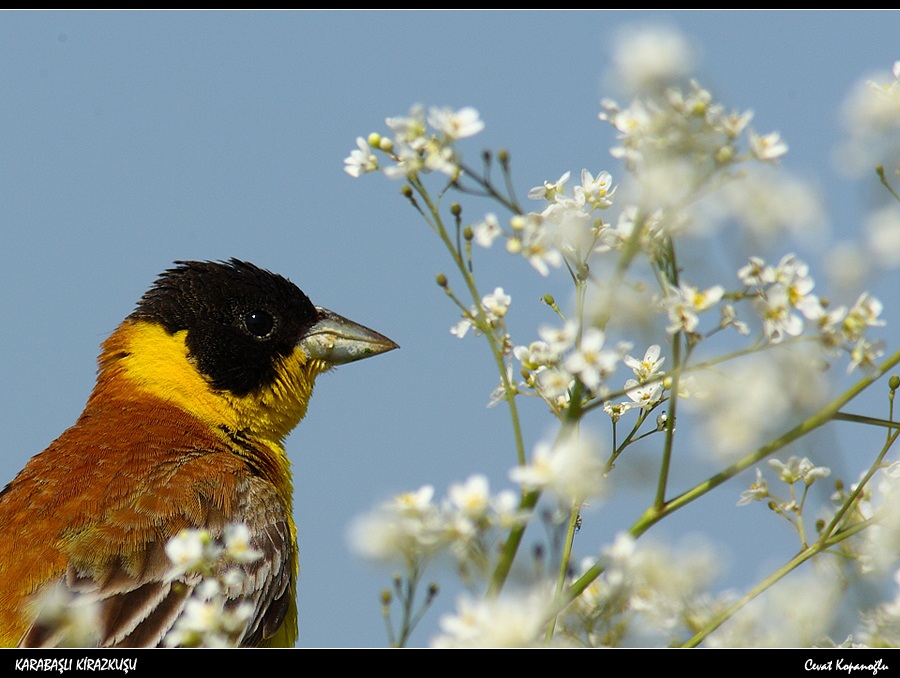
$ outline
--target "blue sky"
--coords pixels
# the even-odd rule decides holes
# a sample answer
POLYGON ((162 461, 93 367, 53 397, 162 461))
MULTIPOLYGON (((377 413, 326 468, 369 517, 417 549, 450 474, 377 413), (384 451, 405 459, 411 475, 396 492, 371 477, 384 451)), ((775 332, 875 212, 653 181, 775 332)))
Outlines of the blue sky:
MULTIPOLYGON (((754 127, 778 130, 791 146, 784 167, 819 184, 832 230, 851 236, 877 191, 872 181, 849 181, 832 167, 831 151, 842 135, 838 106, 856 80, 899 59, 900 14, 878 12, 5 12, 0 15, 0 212, 2 216, 0 370, 5 396, 0 421, 5 436, 0 478, 4 483, 77 418, 92 387, 99 344, 129 312, 156 275, 177 259, 243 258, 289 277, 316 302, 392 337, 402 349, 321 377, 308 416, 287 442, 294 465, 300 549, 300 646, 380 646, 386 643, 377 595, 391 573, 359 561, 348 550, 344 531, 353 517, 397 492, 433 483, 438 495, 476 471, 485 473, 499 490, 513 461, 504 411, 484 407, 497 382, 486 348, 470 336, 461 341, 448 333, 458 315, 432 280, 437 272, 450 270, 436 240, 398 193, 399 185, 377 175, 351 179, 342 164, 359 135, 383 128, 384 117, 406 114, 412 104, 478 108, 486 131, 463 147, 475 155, 483 147, 510 149, 519 194, 568 170, 622 172, 608 153, 613 133, 597 119, 600 97, 617 94, 603 80, 616 31, 624 25, 662 23, 682 30, 701 53, 697 77, 730 107, 755 110, 754 127)), ((733 507, 749 476, 723 487, 724 499, 700 502, 655 532, 674 539, 701 526, 734 550, 723 586, 745 586, 763 571, 765 560, 748 545, 768 544, 775 563, 792 553, 790 534, 759 507, 733 507)), ((548 284, 520 261, 490 253, 482 287, 506 286, 517 300, 538 299, 548 284)), ((578 541, 586 555, 636 518, 641 505, 624 503, 619 515, 591 514, 602 525, 594 542, 578 541)), ((871 284, 884 303, 888 329, 897 323, 896 276, 871 284)), ((423 646, 436 631, 438 615, 454 606, 450 586, 412 640, 423 646)), ((544 311, 535 303, 519 322, 523 342, 531 340, 544 311)), ((532 443, 544 433, 549 420, 536 407, 526 429, 532 443)))

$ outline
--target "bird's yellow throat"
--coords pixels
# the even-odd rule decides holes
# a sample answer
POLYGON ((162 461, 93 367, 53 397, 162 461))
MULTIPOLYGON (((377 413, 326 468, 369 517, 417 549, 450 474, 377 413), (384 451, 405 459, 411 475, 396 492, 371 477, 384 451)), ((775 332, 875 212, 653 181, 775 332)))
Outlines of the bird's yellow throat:
POLYGON ((299 348, 277 363, 275 380, 252 393, 239 396, 228 391, 215 389, 198 370, 191 359, 186 343, 186 329, 171 334, 158 324, 141 320, 127 320, 104 342, 97 388, 102 388, 106 380, 127 379, 134 387, 175 405, 189 414, 202 420, 210 427, 238 433, 283 453, 283 440, 305 415, 316 376, 329 368, 324 362, 312 360, 299 348))

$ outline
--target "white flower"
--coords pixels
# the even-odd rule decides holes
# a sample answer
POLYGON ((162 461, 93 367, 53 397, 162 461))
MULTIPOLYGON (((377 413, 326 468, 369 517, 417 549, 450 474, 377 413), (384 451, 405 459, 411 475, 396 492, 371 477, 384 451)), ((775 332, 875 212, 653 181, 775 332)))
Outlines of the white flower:
POLYGON ((620 357, 617 352, 609 350, 603 350, 603 345, 605 341, 605 334, 597 328, 588 328, 584 330, 582 338, 577 350, 566 359, 565 366, 570 373, 577 375, 583 384, 591 391, 595 391, 606 377, 614 371, 620 357))
POLYGON ((394 150, 394 156, 397 160, 396 164, 386 166, 383 170, 384 175, 392 179, 403 179, 418 172, 424 168, 423 158, 421 152, 417 149, 405 142, 398 141, 395 145, 394 150))
POLYGON ((512 239, 507 243, 517 243, 513 248, 525 257, 536 271, 541 275, 546 277, 549 273, 549 267, 560 267, 563 261, 562 255, 554 244, 552 235, 544 225, 542 218, 538 217, 526 219, 523 228, 516 239, 512 239))
POLYGON ((499 597, 487 597, 482 599, 462 598, 458 601, 456 614, 445 614, 439 622, 442 633, 432 641, 432 646, 438 648, 516 648, 537 646, 541 645, 542 633, 549 607, 549 598, 541 592, 522 595, 505 594, 499 597))
POLYGON ((427 140, 426 133, 426 127, 423 110, 423 106, 417 104, 412 107, 408 116, 404 117, 392 117, 385 120, 386 125, 395 133, 397 141, 407 145, 414 150, 421 150, 424 146, 427 140))
POLYGON ((848 374, 859 367, 867 371, 874 371, 877 367, 877 361, 883 354, 882 342, 871 342, 860 337, 851 349, 851 359, 847 369, 848 374))
POLYGON ((754 306, 763 320, 765 334, 771 342, 778 343, 783 339, 785 334, 791 336, 797 336, 803 332, 803 323, 802 318, 792 312, 788 291, 781 284, 775 284, 770 287, 764 296, 757 297, 754 306))
POLYGON ((504 292, 503 288, 497 286, 493 293, 483 296, 482 303, 489 316, 489 320, 502 318, 508 310, 512 298, 504 292))
POLYGON ((895 203, 869 214, 865 226, 867 237, 867 249, 881 266, 890 268, 900 266, 900 210, 895 203))
POLYGON ((630 379, 625 382, 625 388, 627 396, 639 407, 645 409, 649 409, 659 401, 663 391, 661 382, 655 382, 647 384, 643 384, 633 379, 630 379))
POLYGON ((456 154, 452 147, 435 137, 430 137, 423 148, 422 163, 423 167, 428 170, 441 172, 449 176, 453 177, 457 175, 459 171, 459 166, 456 154))
POLYGON ((250 540, 250 532, 248 527, 244 523, 226 525, 224 533, 225 551, 227 556, 234 562, 243 563, 252 562, 262 557, 262 552, 252 547, 250 540))
POLYGON ((472 320, 468 318, 464 318, 455 325, 451 327, 450 332, 455 336, 461 339, 466 335, 468 331, 473 325, 472 320))
POLYGON ((608 414, 613 422, 615 423, 628 411, 634 406, 633 402, 612 403, 608 401, 603 404, 604 411, 608 414))
POLYGON ((170 576, 173 579, 183 574, 200 568, 211 560, 215 561, 214 546, 210 535, 206 530, 192 529, 183 529, 166 543, 165 550, 167 555, 173 566, 170 576))
POLYGON ((516 385, 511 364, 507 364, 506 369, 507 376, 506 381, 501 380, 497 388, 491 394, 487 407, 490 408, 495 406, 501 402, 507 399, 509 393, 518 393, 518 386, 516 385))
POLYGON ((880 158, 884 158, 888 175, 900 169, 897 153, 900 129, 900 82, 895 65, 892 73, 880 73, 864 81, 858 82, 843 103, 843 118, 848 137, 840 149, 839 162, 841 168, 851 175, 869 171, 880 158))
POLYGON ((702 436, 703 449, 726 461, 732 461, 771 439, 785 424, 787 417, 807 412, 820 405, 823 395, 828 392, 823 376, 819 349, 811 344, 793 347, 782 345, 780 347, 730 363, 728 368, 699 372, 695 375, 696 389, 689 400, 684 401, 685 409, 702 414, 699 431, 702 436))
POLYGON ((858 341, 866 328, 871 327, 883 326, 885 322, 879 319, 883 306, 881 301, 865 292, 860 295, 843 320, 842 329, 849 341, 858 341))
POLYGON ((493 519, 498 526, 505 529, 520 525, 528 520, 530 514, 526 511, 519 510, 520 494, 511 490, 503 490, 490 499, 490 505, 494 515, 493 519))
POLYGON ((570 177, 571 173, 567 171, 555 182, 549 182, 545 181, 542 186, 532 188, 528 192, 528 198, 535 200, 546 200, 549 202, 556 202, 558 195, 564 193, 564 186, 570 177))
POLYGON ((357 146, 344 161, 345 165, 344 169, 347 174, 354 177, 358 177, 365 173, 378 170, 378 158, 371 153, 371 148, 366 139, 359 137, 356 139, 357 146))
POLYGON ((530 343, 527 347, 523 346, 518 346, 514 347, 513 352, 514 356, 519 360, 523 368, 531 371, 543 369, 556 363, 558 359, 558 354, 550 348, 549 344, 543 341, 536 341, 530 343))
POLYGON ((664 301, 670 321, 667 331, 672 334, 681 331, 693 334, 699 325, 698 313, 707 310, 718 302, 724 294, 724 289, 717 285, 702 291, 682 281, 678 287, 669 286, 669 294, 664 301))
POLYGON ((545 325, 540 327, 538 331, 539 335, 547 344, 553 353, 560 354, 571 348, 577 335, 578 325, 574 320, 568 320, 561 328, 545 325))
POLYGON ((510 472, 510 478, 530 490, 544 489, 552 493, 563 502, 573 505, 579 505, 589 498, 602 495, 605 491, 605 467, 601 459, 601 451, 599 443, 585 433, 575 434, 570 432, 554 443, 539 443, 536 447, 530 464, 514 468, 510 472))
POLYGON ((469 137, 479 133, 484 127, 484 122, 480 120, 478 111, 471 107, 465 107, 457 111, 447 108, 433 108, 429 109, 428 123, 437 130, 453 140, 469 137))
POLYGON ((680 32, 666 27, 627 28, 618 35, 613 56, 614 74, 618 82, 630 93, 659 90, 690 73, 694 66, 695 60, 694 51, 690 44, 680 32))
POLYGON ((495 214, 490 213, 486 215, 484 220, 473 227, 473 233, 475 242, 481 246, 486 248, 490 248, 497 237, 502 236, 502 230, 495 214))
POLYGON ((624 358, 625 364, 632 369, 635 375, 639 381, 643 382, 655 376, 665 374, 659 369, 666 358, 659 358, 661 350, 659 345, 654 344, 648 347, 642 360, 638 360, 629 355, 624 358))
POLYGON ((575 198, 577 202, 584 202, 594 208, 605 208, 612 205, 612 198, 617 188, 611 186, 612 179, 610 174, 605 171, 600 172, 595 179, 590 172, 584 169, 581 171, 581 185, 574 189, 575 198))
POLYGON ((402 512, 406 512, 417 514, 430 511, 433 506, 432 502, 434 494, 434 487, 431 485, 424 485, 417 490, 412 492, 405 492, 395 496, 390 505, 402 512))
POLYGON ((481 474, 470 476, 464 484, 451 484, 448 493, 451 503, 467 517, 478 518, 484 515, 488 509, 490 500, 488 479, 481 474))
POLYGON ((437 550, 451 533, 433 501, 434 487, 426 484, 417 491, 401 493, 371 512, 355 519, 351 525, 348 536, 352 548, 363 556, 377 561, 396 562, 409 562, 429 556, 437 550))
POLYGON ((547 398, 561 404, 560 399, 564 401, 567 399, 569 390, 573 384, 574 378, 572 374, 564 369, 556 367, 543 370, 538 373, 538 385, 543 395, 547 398))
POLYGON ((768 284, 774 282, 775 278, 774 270, 771 266, 767 266, 764 260, 758 257, 752 256, 748 259, 748 264, 738 270, 737 275, 743 284, 750 286, 755 286, 768 284))
POLYGON ((729 304, 723 304, 721 307, 721 314, 720 327, 725 328, 730 327, 734 327, 739 334, 745 335, 749 335, 749 328, 746 323, 737 319, 736 312, 733 306, 729 304))
POLYGON ((101 601, 88 596, 74 593, 62 580, 41 590, 31 599, 32 611, 36 613, 35 626, 42 629, 44 633, 52 632, 51 638, 43 637, 43 641, 50 641, 55 643, 54 647, 96 647, 101 638, 101 601))
POLYGON ((826 477, 830 474, 830 470, 826 467, 817 467, 807 458, 800 458, 793 456, 786 462, 782 462, 777 459, 771 459, 768 463, 771 468, 777 472, 781 481, 791 485, 801 479, 806 486, 811 485, 816 479, 826 477))
POLYGON ((749 145, 751 153, 758 159, 764 161, 772 161, 777 160, 787 153, 788 147, 786 143, 782 141, 780 135, 776 132, 761 136, 751 131, 749 138, 749 145))
POLYGON ((760 472, 759 468, 755 468, 755 481, 751 484, 749 489, 743 491, 737 504, 739 506, 748 504, 753 501, 762 501, 769 497, 767 483, 760 472))

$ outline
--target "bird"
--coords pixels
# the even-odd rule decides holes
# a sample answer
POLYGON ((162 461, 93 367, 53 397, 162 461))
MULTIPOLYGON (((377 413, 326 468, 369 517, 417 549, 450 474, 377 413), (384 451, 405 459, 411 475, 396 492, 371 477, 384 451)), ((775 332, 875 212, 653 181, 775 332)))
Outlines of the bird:
POLYGON ((298 562, 292 504, 293 483, 284 440, 305 415, 316 377, 334 367, 397 349, 398 345, 383 335, 313 303, 291 280, 239 259, 216 261, 178 261, 162 272, 126 318, 101 345, 96 383, 79 418, 42 452, 34 455, 0 494, 0 646, 48 646, 62 642, 51 615, 41 615, 41 603, 52 590, 62 590, 70 604, 89 603, 95 612, 94 642, 101 647, 164 647, 199 581, 188 572, 174 578, 165 545, 184 530, 205 530, 210 539, 221 542, 230 524, 246 526, 250 546, 261 556, 243 565, 242 583, 227 589, 227 606, 246 605, 250 612, 233 640, 237 646, 293 646, 298 636, 295 594, 298 562))

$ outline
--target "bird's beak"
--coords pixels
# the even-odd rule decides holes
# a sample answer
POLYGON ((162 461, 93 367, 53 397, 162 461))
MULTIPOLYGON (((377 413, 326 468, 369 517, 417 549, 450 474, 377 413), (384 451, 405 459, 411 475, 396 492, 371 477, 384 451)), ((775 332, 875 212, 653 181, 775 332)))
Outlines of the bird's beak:
POLYGON ((334 365, 344 364, 383 353, 398 348, 397 344, 383 335, 324 308, 317 308, 319 318, 298 344, 314 359, 321 360, 334 365))

